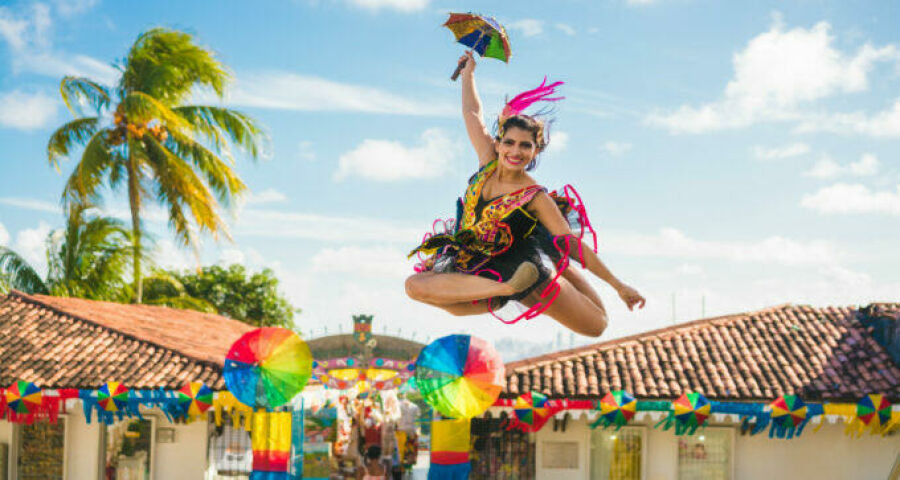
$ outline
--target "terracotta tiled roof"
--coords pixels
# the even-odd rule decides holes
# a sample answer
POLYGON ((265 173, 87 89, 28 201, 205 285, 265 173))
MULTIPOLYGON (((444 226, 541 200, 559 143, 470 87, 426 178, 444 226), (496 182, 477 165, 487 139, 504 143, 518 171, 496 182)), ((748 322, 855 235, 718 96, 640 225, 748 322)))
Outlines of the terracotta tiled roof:
POLYGON ((5 386, 19 379, 33 382, 44 388, 95 388, 109 381, 119 381, 132 388, 178 388, 188 381, 202 381, 214 389, 224 388, 222 371, 225 355, 233 342, 253 326, 217 315, 153 306, 120 304, 79 299, 24 294, 14 291, 0 299, 0 385, 5 386))
MULTIPOLYGON (((799 394, 808 399, 854 400, 868 393, 885 393, 895 401, 900 400, 900 368, 856 316, 863 315, 858 309, 783 305, 755 312, 700 320, 580 348, 513 362, 506 365, 507 381, 503 395, 508 397, 535 390, 553 397, 597 398, 612 390, 625 389, 640 398, 651 399, 675 398, 686 391, 700 391, 710 398, 725 400, 766 400, 785 394, 799 394)), ((900 304, 881 304, 885 309, 897 312, 896 321, 900 321, 900 304)))

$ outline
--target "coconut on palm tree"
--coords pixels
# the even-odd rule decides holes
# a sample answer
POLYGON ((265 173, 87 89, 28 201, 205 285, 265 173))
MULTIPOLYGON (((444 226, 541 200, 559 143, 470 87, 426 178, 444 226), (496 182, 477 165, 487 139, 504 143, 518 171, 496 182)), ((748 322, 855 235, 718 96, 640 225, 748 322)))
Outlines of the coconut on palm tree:
POLYGON ((197 248, 198 233, 229 236, 221 211, 245 191, 246 187, 233 169, 232 147, 238 147, 253 159, 258 158, 265 137, 255 121, 243 113, 223 107, 191 104, 191 100, 199 90, 211 90, 221 99, 231 76, 209 49, 197 45, 190 34, 156 27, 140 35, 121 64, 118 84, 113 88, 87 78, 64 77, 60 86, 62 98, 76 118, 53 132, 48 144, 48 158, 57 169, 59 160, 83 145, 81 156, 66 184, 63 196, 64 202, 99 201, 107 184, 114 190, 125 189, 130 207, 134 301, 140 304, 142 297, 142 235, 141 212, 147 203, 157 203, 167 210, 170 225, 181 245, 197 248))
POLYGON ((130 231, 121 220, 89 213, 90 205, 80 203, 73 205, 68 213, 66 229, 51 232, 48 237, 46 250, 47 264, 47 273, 45 278, 19 254, 7 247, 0 247, 0 294, 12 288, 29 293, 34 293, 113 301, 127 301, 131 296, 128 280, 128 271, 133 258, 133 250, 130 231))

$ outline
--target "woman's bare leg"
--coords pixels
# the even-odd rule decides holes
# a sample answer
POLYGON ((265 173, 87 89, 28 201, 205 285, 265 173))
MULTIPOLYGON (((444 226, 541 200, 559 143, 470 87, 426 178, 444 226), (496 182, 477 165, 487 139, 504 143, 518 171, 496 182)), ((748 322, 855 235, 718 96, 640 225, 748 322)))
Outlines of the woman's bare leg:
POLYGON ((569 281, 576 289, 584 295, 599 308, 605 312, 605 308, 602 301, 597 293, 580 272, 571 265, 562 272, 562 277, 569 281))
POLYGON ((536 278, 538 274, 536 267, 531 263, 521 265, 509 281, 503 283, 484 277, 460 273, 447 273, 421 272, 408 277, 406 281, 406 289, 408 296, 412 299, 437 306, 451 305, 499 296, 507 296, 512 295, 528 287, 536 278))
MULTIPOLYGON (((594 337, 600 336, 607 326, 608 321, 605 309, 600 305, 595 304, 589 297, 581 292, 565 278, 558 278, 560 290, 556 298, 544 313, 571 330, 582 335, 594 337)), ((538 300, 539 291, 523 299, 523 303, 530 306, 538 300)))
POLYGON ((477 303, 469 302, 464 302, 446 305, 435 305, 438 307, 456 316, 464 316, 484 314, 489 313, 488 305, 486 301, 478 301, 477 303))

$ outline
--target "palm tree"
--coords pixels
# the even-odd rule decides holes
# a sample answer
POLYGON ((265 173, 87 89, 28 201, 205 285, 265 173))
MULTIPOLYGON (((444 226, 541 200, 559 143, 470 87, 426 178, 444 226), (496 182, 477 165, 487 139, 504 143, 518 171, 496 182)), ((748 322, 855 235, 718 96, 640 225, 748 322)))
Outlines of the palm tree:
POLYGON ((67 182, 63 195, 64 203, 100 200, 106 181, 114 191, 125 185, 130 206, 134 302, 142 303, 141 245, 141 210, 146 202, 155 202, 167 209, 170 225, 181 245, 197 248, 198 233, 209 233, 217 240, 219 233, 230 238, 220 212, 245 191, 246 187, 233 169, 231 146, 237 146, 254 159, 259 157, 265 137, 256 122, 247 115, 224 107, 186 104, 199 89, 211 90, 221 99, 231 76, 211 51, 195 44, 191 34, 156 27, 140 35, 120 67, 121 76, 114 90, 90 79, 78 77, 63 77, 60 87, 62 98, 75 118, 52 134, 48 144, 48 156, 52 165, 59 169, 58 161, 79 146, 84 146, 81 157, 67 182))
POLYGON ((87 214, 94 207, 80 203, 72 206, 68 216, 65 229, 51 232, 47 240, 47 278, 42 278, 36 269, 21 256, 11 249, 0 247, 0 288, 4 291, 13 288, 29 293, 35 293, 86 298, 98 300, 127 301, 131 296, 127 275, 133 256, 130 232, 124 223, 118 219, 87 214))

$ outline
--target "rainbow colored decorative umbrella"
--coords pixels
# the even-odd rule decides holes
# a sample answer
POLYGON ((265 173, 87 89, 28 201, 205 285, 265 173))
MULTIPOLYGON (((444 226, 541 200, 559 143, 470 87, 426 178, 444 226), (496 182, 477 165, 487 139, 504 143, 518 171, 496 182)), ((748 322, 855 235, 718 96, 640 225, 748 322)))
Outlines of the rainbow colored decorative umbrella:
POLYGON ((682 428, 692 431, 704 424, 711 412, 711 404, 702 393, 695 392, 691 392, 684 394, 672 403, 674 412, 675 419, 682 428))
POLYGON ((252 407, 270 408, 282 405, 288 402, 304 388, 312 373, 312 356, 306 343, 295 333, 287 329, 274 327, 266 327, 253 330, 243 335, 233 344, 226 357, 224 369, 224 377, 229 391, 241 402, 252 407))
POLYGON ((538 431, 550 417, 552 413, 547 397, 540 393, 531 391, 517 397, 513 405, 515 416, 522 424, 527 425, 529 431, 538 431))
POLYGON ((804 401, 795 395, 784 395, 779 397, 770 404, 771 410, 771 416, 773 423, 785 429, 796 428, 806 421, 808 414, 808 409, 804 401))
POLYGON ((115 381, 107 383, 99 388, 97 393, 98 403, 103 410, 109 412, 115 412, 122 411, 127 405, 129 397, 129 389, 120 383, 115 381))
POLYGON ((211 407, 213 400, 213 393, 211 389, 202 382, 190 382, 182 387, 177 393, 178 399, 178 404, 182 411, 191 416, 199 415, 207 411, 211 407))
POLYGON ((415 384, 425 401, 446 417, 455 418, 471 418, 481 414, 494 403, 501 391, 504 372, 504 367, 500 356, 491 344, 482 339, 467 335, 450 335, 438 339, 423 348, 417 359, 415 373, 415 384))
POLYGON ((18 381, 5 390, 5 395, 8 408, 19 414, 27 414, 34 413, 42 404, 42 391, 33 382, 18 381))
POLYGON ((892 412, 891 403, 881 394, 869 394, 860 400, 857 406, 857 416, 864 425, 869 425, 886 426, 891 419, 892 412))
POLYGON ((606 425, 613 425, 617 427, 623 426, 634 417, 637 410, 637 402, 635 398, 624 390, 615 390, 607 393, 600 401, 600 413, 602 422, 606 425))
MULTIPOLYGON (((511 54, 511 50, 508 37, 504 27, 497 22, 494 18, 471 13, 450 13, 449 17, 444 26, 451 30, 458 42, 470 48, 483 57, 495 58, 508 63, 511 54)), ((461 63, 451 78, 455 81, 465 63, 461 63)))

